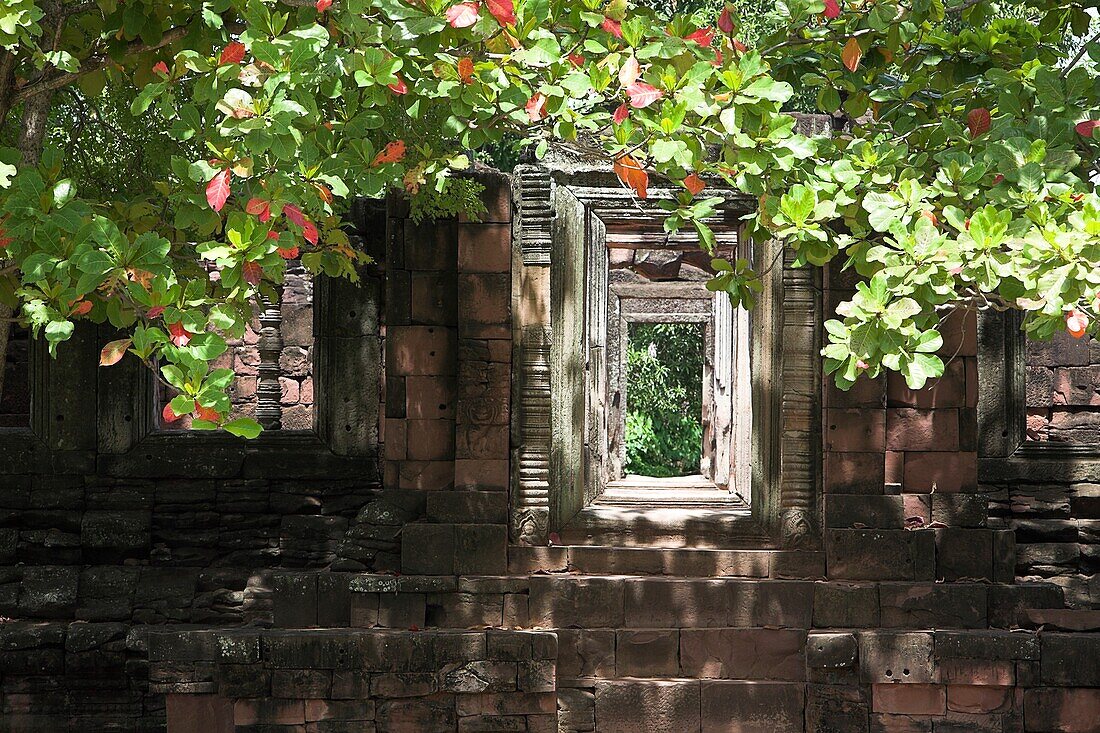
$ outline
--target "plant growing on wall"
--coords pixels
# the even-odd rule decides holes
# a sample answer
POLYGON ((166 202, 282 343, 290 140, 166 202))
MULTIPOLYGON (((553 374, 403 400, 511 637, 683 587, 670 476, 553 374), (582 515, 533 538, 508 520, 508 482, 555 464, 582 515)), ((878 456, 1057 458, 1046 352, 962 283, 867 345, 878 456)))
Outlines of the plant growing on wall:
MULTIPOLYGON (((444 191, 473 151, 519 136, 542 152, 553 140, 604 156, 641 199, 657 182, 681 190, 668 209, 667 228, 696 227, 703 248, 714 244, 704 220, 716 204, 708 191, 725 184, 759 199, 751 233, 780 239, 804 265, 821 265, 838 258, 867 279, 827 326, 826 366, 842 388, 885 369, 898 370, 915 389, 942 372, 937 326, 948 305, 1021 309, 1030 336, 1095 333, 1100 311, 1100 201, 1090 183, 1099 142, 1100 88, 1092 61, 1100 52, 1085 6, 1069 0, 867 0, 785 0, 775 4, 750 44, 737 5, 724 6, 713 24, 702 14, 662 16, 619 0, 96 0, 4 0, 0 16, 0 119, 17 133, 16 147, 0 151, 0 247, 4 247, 3 300, 55 349, 70 337, 78 320, 108 321, 125 335, 103 347, 101 364, 138 357, 179 393, 166 410, 195 416, 194 426, 255 436, 257 424, 228 418, 231 371, 207 366, 226 349, 225 337, 241 335, 260 296, 275 297, 288 259, 299 258, 312 273, 352 278, 363 259, 339 228, 341 208, 351 195, 380 196, 394 186, 411 193, 444 191), (142 206, 121 205, 81 189, 67 173, 66 150, 42 146, 51 109, 72 84, 93 96, 106 83, 130 90, 132 114, 178 145, 162 172, 153 165, 142 206), (806 138, 784 112, 798 88, 805 103, 834 116, 844 131, 832 138, 806 138)), ((717 261, 712 288, 746 304, 759 284, 749 263, 717 261)))

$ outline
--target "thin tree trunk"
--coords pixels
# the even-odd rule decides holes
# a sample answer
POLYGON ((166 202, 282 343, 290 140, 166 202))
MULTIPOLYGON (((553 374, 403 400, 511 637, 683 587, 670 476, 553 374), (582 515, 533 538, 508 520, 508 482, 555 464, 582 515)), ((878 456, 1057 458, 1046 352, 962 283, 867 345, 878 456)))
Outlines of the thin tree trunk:
MULTIPOLYGON (((14 93, 16 58, 15 54, 5 51, 0 51, 0 125, 4 124, 11 110, 12 97, 14 93)), ((0 303, 0 399, 4 394, 7 354, 11 328, 9 321, 13 314, 13 309, 5 304, 0 303)))
POLYGON ((53 96, 53 91, 48 91, 25 100, 23 107, 22 125, 17 145, 22 158, 22 165, 27 166, 36 166, 40 160, 53 96))

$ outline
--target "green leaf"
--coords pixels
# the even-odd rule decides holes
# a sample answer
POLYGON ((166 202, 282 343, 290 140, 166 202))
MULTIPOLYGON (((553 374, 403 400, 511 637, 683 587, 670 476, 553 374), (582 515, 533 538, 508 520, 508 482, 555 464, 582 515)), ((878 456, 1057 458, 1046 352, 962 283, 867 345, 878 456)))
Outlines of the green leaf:
POLYGON ((254 439, 261 434, 262 428, 259 423, 250 418, 240 418, 227 422, 222 426, 226 431, 236 436, 248 439, 254 439))

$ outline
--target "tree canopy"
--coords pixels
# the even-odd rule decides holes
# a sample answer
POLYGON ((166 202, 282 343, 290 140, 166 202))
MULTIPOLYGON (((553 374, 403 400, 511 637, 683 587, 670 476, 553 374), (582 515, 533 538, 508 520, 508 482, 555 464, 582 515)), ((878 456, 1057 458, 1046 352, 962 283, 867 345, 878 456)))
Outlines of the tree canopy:
MULTIPOLYGON (((668 208, 667 228, 695 227, 702 247, 714 249, 705 220, 718 201, 708 194, 732 186, 760 203, 746 225, 754 238, 775 238, 795 252, 800 265, 822 265, 834 260, 864 276, 854 297, 827 323, 826 368, 847 389, 859 376, 899 370, 915 389, 943 371, 937 326, 950 306, 1023 310, 1029 335, 1094 334, 1100 317, 1100 197, 1093 190, 1100 87, 1093 59, 1100 59, 1099 35, 1090 35, 1095 0, 783 0, 763 8, 760 4, 704 7, 694 12, 630 6, 626 0, 4 0, 0 10, 0 117, 14 147, 0 149, 0 239, 6 258, 0 297, 54 348, 70 337, 78 320, 109 321, 126 337, 104 345, 100 363, 111 365, 132 354, 179 392, 168 408, 173 415, 193 414, 195 428, 223 427, 241 436, 258 434, 252 420, 228 420, 230 369, 211 369, 227 338, 241 335, 260 297, 276 298, 287 260, 298 258, 313 273, 354 279, 364 259, 341 230, 341 214, 353 196, 377 197, 396 187, 413 196, 444 195, 473 152, 517 140, 543 153, 551 143, 605 156, 626 186, 644 199, 652 181, 681 191, 668 208), (51 111, 98 104, 97 116, 125 130, 118 99, 127 101, 160 158, 144 168, 147 181, 128 162, 125 135, 109 136, 92 154, 102 172, 132 170, 113 189, 77 183, 78 143, 45 147, 51 111), (838 133, 830 137, 804 137, 788 112, 795 107, 834 116, 838 133)), ((748 307, 760 285, 752 262, 715 259, 716 276, 707 286, 748 307)))

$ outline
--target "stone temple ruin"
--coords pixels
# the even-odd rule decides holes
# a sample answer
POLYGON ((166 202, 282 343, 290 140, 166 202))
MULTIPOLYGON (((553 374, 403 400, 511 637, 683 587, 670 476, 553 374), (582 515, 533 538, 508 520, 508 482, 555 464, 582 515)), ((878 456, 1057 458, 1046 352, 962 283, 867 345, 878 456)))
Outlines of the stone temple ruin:
POLYGON ((136 364, 97 370, 95 356, 107 333, 85 332, 54 361, 25 346, 29 419, 0 433, 0 732, 129 731, 288 733, 507 731, 1082 733, 1100 731, 1100 549, 1100 352, 1096 343, 1024 344, 1012 315, 955 313, 945 323, 946 375, 926 391, 912 392, 891 376, 840 393, 822 376, 820 323, 855 286, 852 273, 793 268, 777 246, 739 238, 740 218, 755 203, 729 194, 712 222, 723 252, 754 259, 767 281, 753 312, 737 312, 703 288, 710 267, 691 236, 663 232, 660 188, 642 205, 607 173, 581 164, 523 164, 511 175, 480 171, 487 211, 481 219, 416 223, 398 198, 379 209, 357 206, 352 226, 376 261, 358 286, 317 280, 291 331, 268 312, 234 358, 256 367, 241 409, 299 417, 247 444, 223 435, 162 430, 155 419, 159 397, 136 364), (624 476, 625 340, 637 323, 696 323, 703 356, 700 473, 677 480, 624 476))

